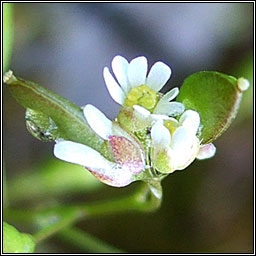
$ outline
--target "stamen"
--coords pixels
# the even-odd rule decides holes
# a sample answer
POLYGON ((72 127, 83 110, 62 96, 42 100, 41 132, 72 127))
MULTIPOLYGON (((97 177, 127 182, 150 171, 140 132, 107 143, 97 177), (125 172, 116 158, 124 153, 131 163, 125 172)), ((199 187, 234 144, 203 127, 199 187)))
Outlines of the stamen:
POLYGON ((156 106, 158 102, 160 97, 159 96, 155 91, 150 89, 148 86, 144 85, 141 85, 137 87, 132 89, 125 100, 124 105, 127 106, 132 107, 135 105, 143 106, 145 108, 151 112, 153 112, 153 111, 156 106))

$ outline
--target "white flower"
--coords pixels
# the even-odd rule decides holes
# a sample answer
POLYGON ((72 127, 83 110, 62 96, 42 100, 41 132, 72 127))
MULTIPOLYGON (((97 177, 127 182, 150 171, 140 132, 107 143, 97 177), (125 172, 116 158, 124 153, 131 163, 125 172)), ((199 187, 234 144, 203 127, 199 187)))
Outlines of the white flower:
MULTIPOLYGON (((93 175, 101 181, 109 185, 119 187, 125 186, 136 180, 152 178, 152 172, 146 170, 153 168, 162 173, 169 173, 186 168, 195 158, 202 159, 212 157, 215 153, 216 149, 213 144, 201 145, 197 133, 200 123, 200 116, 196 111, 188 110, 184 112, 184 108, 183 104, 176 102, 169 102, 177 96, 179 91, 176 87, 163 96, 158 92, 164 85, 170 77, 171 71, 167 65, 161 62, 154 63, 147 77, 147 59, 144 57, 138 57, 134 59, 129 63, 126 59, 120 56, 116 56, 112 62, 112 68, 119 85, 106 67, 104 70, 104 78, 109 92, 115 101, 124 105, 115 121, 110 121, 103 113, 93 106, 89 104, 84 107, 83 111, 85 118, 91 129, 107 143, 112 152, 112 156, 108 155, 107 158, 92 148, 86 145, 75 142, 62 140, 56 142, 54 149, 54 153, 57 158, 86 167, 93 175), (149 135, 144 128, 151 128, 151 140, 149 135), (179 120, 169 116, 176 116, 182 114, 179 120)), ((157 177, 158 173, 156 172, 153 178, 157 177)))
POLYGON ((112 69, 116 79, 116 81, 106 66, 104 69, 103 74, 107 88, 114 101, 122 105, 126 105, 131 107, 135 105, 139 105, 156 114, 162 114, 172 116, 180 115, 184 110, 183 104, 176 102, 168 102, 177 96, 179 91, 177 87, 173 89, 161 98, 159 92, 161 89, 169 79, 171 75, 171 69, 167 65, 160 61, 155 63, 150 70, 148 76, 147 75, 148 64, 146 57, 142 56, 134 59, 129 63, 123 56, 115 56, 112 62, 112 69))
POLYGON ((200 142, 196 135, 198 129, 200 124, 200 116, 196 111, 188 110, 182 114, 178 122, 177 119, 164 117, 159 119, 153 126, 151 132, 153 152, 153 164, 156 169, 160 172, 165 173, 170 173, 176 170, 181 170, 185 168, 197 157, 199 159, 203 159, 211 157, 215 154, 215 152, 213 144, 203 145, 200 149, 200 142))
POLYGON ((125 132, 117 125, 109 120, 105 115, 92 105, 86 105, 83 110, 85 118, 92 129, 103 139, 108 141, 112 150, 114 162, 108 160, 95 150, 85 145, 70 141, 57 141, 54 148, 54 154, 57 158, 86 167, 95 177, 106 184, 118 187, 126 186, 135 180, 134 175, 138 174, 144 170, 145 163, 144 162, 145 157, 143 151, 135 138, 125 132))

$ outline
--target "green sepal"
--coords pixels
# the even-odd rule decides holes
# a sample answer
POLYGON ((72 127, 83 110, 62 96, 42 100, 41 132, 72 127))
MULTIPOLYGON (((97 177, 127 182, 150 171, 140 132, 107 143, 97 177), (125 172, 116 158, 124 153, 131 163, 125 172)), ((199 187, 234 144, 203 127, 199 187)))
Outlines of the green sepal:
POLYGON ((177 100, 185 105, 185 109, 191 109, 196 111, 200 114, 201 122, 200 131, 199 135, 202 142, 204 144, 210 143, 220 136, 230 125, 237 113, 242 96, 242 92, 238 89, 237 78, 217 72, 207 71, 203 71, 191 75, 187 78, 185 80, 180 90, 177 100))
POLYGON ((150 179, 152 180, 148 180, 147 182, 150 189, 150 190, 157 199, 161 200, 163 195, 162 187, 161 183, 161 179, 150 179))

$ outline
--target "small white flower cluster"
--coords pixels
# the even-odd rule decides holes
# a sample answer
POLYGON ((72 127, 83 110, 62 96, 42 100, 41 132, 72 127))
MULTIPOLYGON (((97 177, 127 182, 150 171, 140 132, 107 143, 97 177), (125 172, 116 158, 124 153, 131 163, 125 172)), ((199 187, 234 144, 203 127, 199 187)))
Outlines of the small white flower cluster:
MULTIPOLYGON (((119 84, 116 81, 106 66, 103 73, 106 85, 111 96, 112 96, 113 100, 122 105, 125 103, 125 99, 129 96, 130 91, 134 88, 144 85, 155 92, 159 92, 169 79, 171 75, 171 70, 169 66, 160 61, 155 63, 146 77, 147 73, 148 66, 146 57, 142 56, 134 59, 129 63, 124 57, 120 56, 115 56, 112 62, 112 69, 119 84)), ((181 114, 184 110, 183 104, 176 102, 168 102, 174 99, 178 94, 178 88, 175 88, 160 99, 153 111, 154 114, 160 114, 177 115, 181 114)), ((134 105, 135 108, 138 105, 134 105)))
MULTIPOLYGON (((159 92, 169 79, 171 75, 171 69, 161 61, 154 64, 147 75, 148 66, 146 57, 138 57, 134 59, 129 63, 124 57, 116 56, 112 62, 112 69, 116 79, 111 74, 106 66, 103 73, 107 88, 114 101, 124 106, 129 107, 136 117, 148 127, 151 129, 151 164, 150 168, 154 168, 161 173, 171 173, 176 170, 180 170, 186 168, 195 158, 200 159, 205 159, 214 156, 216 149, 213 144, 201 145, 197 134, 200 124, 200 116, 196 111, 190 110, 185 111, 183 104, 176 102, 169 102, 177 96, 179 92, 178 88, 174 88, 163 96, 159 92), (175 117, 180 116, 178 120, 175 117)), ((110 161, 104 158, 100 153, 85 145, 69 141, 60 141, 56 143, 54 151, 55 156, 63 160, 84 166, 101 181, 107 184, 118 187, 125 186, 136 180, 136 176, 147 169, 145 151, 139 140, 132 132, 120 128, 118 123, 110 121, 105 115, 92 105, 86 105, 83 110, 84 115, 91 129, 103 139, 108 141, 112 150, 114 161, 110 161)))

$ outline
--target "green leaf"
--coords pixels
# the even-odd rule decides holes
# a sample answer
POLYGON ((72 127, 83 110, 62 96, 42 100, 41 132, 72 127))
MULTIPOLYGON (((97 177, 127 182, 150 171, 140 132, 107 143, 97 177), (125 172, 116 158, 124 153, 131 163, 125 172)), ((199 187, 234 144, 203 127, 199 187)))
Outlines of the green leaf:
POLYGON ((87 123, 83 115, 82 109, 58 95, 40 86, 33 82, 21 79, 14 76, 12 71, 7 71, 4 76, 4 81, 8 86, 14 98, 25 108, 34 111, 34 115, 30 115, 30 121, 34 123, 33 129, 35 129, 36 124, 39 124, 40 115, 43 115, 38 130, 39 132, 48 127, 50 123, 49 118, 54 122, 53 126, 60 138, 62 138, 87 145, 104 155, 106 158, 111 159, 112 155, 109 151, 107 143, 93 132, 87 123), (44 119, 46 123, 44 125, 43 121, 44 119))
POLYGON ((3 222, 3 252, 6 253, 30 253, 34 252, 35 244, 35 240, 32 235, 23 233, 20 233, 17 229, 10 225, 5 222, 3 222))
POLYGON ((242 90, 238 86, 238 79, 221 73, 208 71, 203 71, 190 75, 184 82, 180 90, 177 100, 178 101, 184 104, 186 109, 191 109, 196 111, 200 114, 201 120, 200 138, 201 138, 204 145, 213 141, 223 133, 229 126, 237 113, 242 96, 242 90))
POLYGON ((10 60, 12 50, 13 40, 13 4, 9 3, 3 3, 3 71, 5 72, 8 67, 10 60))

